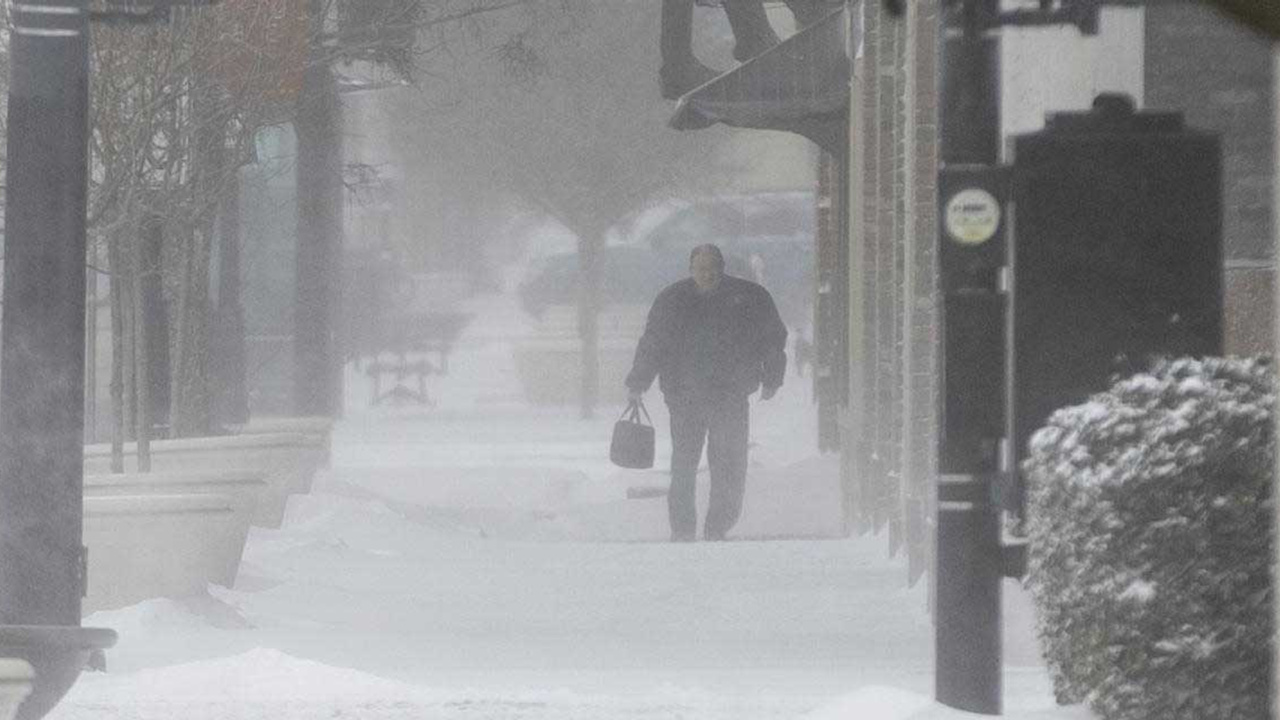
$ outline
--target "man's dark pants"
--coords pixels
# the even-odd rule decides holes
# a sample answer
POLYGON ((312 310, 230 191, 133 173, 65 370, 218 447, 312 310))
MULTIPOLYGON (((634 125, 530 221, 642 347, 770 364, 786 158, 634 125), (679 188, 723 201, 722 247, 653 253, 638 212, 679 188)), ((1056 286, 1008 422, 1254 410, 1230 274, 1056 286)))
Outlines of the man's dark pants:
POLYGON ((734 395, 729 397, 709 400, 668 399, 673 450, 671 461, 671 484, 668 496, 670 523, 674 539, 692 539, 696 537, 697 516, 696 497, 696 474, 705 441, 710 472, 710 498, 703 534, 710 539, 721 539, 736 523, 741 513, 747 468, 749 427, 749 408, 747 395, 734 395))

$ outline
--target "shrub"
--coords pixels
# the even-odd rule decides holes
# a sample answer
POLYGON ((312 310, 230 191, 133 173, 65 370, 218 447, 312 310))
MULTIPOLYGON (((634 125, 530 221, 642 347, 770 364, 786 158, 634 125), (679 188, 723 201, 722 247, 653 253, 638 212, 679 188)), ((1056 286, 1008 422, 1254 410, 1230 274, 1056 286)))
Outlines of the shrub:
POLYGON ((1033 437, 1023 470, 1028 483, 1029 586, 1038 611, 1037 631, 1061 703, 1087 702, 1105 720, 1268 718, 1272 633, 1271 546, 1275 379, 1267 361, 1239 359, 1160 361, 1151 372, 1126 379, 1081 405, 1060 410, 1033 437))

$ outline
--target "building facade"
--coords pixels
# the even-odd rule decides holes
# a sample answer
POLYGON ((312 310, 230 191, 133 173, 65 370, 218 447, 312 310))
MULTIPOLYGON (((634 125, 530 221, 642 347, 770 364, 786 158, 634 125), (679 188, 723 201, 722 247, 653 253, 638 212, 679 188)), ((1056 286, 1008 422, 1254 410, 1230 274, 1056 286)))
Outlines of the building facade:
POLYGON ((1225 309, 1225 349, 1228 354, 1249 355, 1267 352, 1271 345, 1274 202, 1275 171, 1270 162, 1274 152, 1274 75, 1270 40, 1201 3, 1155 4, 1145 10, 1144 74, 1146 107, 1182 111, 1189 126, 1220 134, 1223 148, 1223 220, 1225 309))
MULTIPOLYGON (((850 3, 849 48, 853 67, 847 195, 847 247, 841 256, 847 270, 847 387, 838 412, 847 519, 851 532, 886 532, 891 553, 904 553, 912 582, 931 567, 940 432, 941 302, 938 281, 938 174, 940 167, 943 20, 938 0, 907 3, 902 17, 888 16, 881 1, 850 3)), ((1224 147, 1225 350, 1229 354, 1256 354, 1272 348, 1275 179, 1275 73, 1269 41, 1201 3, 1162 3, 1146 9, 1103 9, 1095 36, 1068 26, 1006 28, 1000 31, 1000 116, 1003 162, 1011 162, 1012 138, 1041 130, 1049 113, 1088 110, 1099 93, 1125 93, 1142 109, 1184 112, 1189 127, 1219 133, 1224 147)))
POLYGON ((869 2, 851 12, 853 78, 848 193, 848 385, 847 402, 840 411, 846 515, 851 532, 887 531, 891 552, 905 551, 912 582, 926 572, 932 556, 932 511, 938 437, 939 295, 936 247, 941 23, 940 3, 936 0, 908 3, 904 17, 891 18, 880 2, 869 2))

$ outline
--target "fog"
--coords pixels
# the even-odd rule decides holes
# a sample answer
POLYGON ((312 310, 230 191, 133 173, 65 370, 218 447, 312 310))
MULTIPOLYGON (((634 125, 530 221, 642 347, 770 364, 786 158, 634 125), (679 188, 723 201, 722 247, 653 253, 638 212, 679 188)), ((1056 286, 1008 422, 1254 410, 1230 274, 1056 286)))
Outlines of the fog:
MULTIPOLYGON (((341 341, 341 413, 329 432, 302 436, 328 445, 323 465, 287 423, 271 429, 272 418, 294 414, 295 166, 300 140, 288 126, 266 128, 256 139, 257 162, 240 171, 239 203, 249 419, 208 447, 183 449, 180 440, 154 440, 153 473, 108 485, 107 448, 86 460, 90 496, 172 491, 175 477, 196 493, 230 493, 231 522, 199 509, 179 524, 119 526, 95 496, 86 501, 86 539, 93 557, 83 625, 117 629, 121 640, 106 655, 107 672, 84 677, 53 717, 85 717, 111 706, 130 717, 317 717, 798 717, 864 683, 891 685, 905 678, 914 692, 927 693, 928 630, 924 586, 909 588, 878 540, 846 540, 837 455, 819 453, 812 356, 795 361, 796 337, 813 341, 817 151, 802 137, 719 128, 681 134, 665 127, 671 106, 656 93, 658 14, 643 3, 504 12, 425 34, 448 48, 419 57, 416 81, 342 95, 342 144, 347 166, 337 318, 341 341), (789 331, 787 380, 775 398, 751 397, 750 475, 744 509, 726 544, 671 545, 666 500, 670 418, 657 385, 644 397, 658 437, 654 470, 624 470, 609 464, 609 440, 647 312, 659 290, 688 276, 689 250, 707 241, 724 247, 727 271, 768 288, 789 331), (583 403, 579 251, 585 241, 603 248, 595 401, 583 403), (197 567, 211 563, 225 570, 197 593, 155 592, 201 581, 197 567), (262 431, 265 421, 281 447, 220 448, 262 431), (229 531, 244 542, 238 562, 216 557, 239 549, 215 538, 229 531), (513 67, 499 53, 525 48, 513 67), (295 491, 274 502, 281 481, 295 491)), ((98 319, 96 441, 110 439, 111 315, 105 287, 98 319)), ((713 61, 729 66, 731 37, 719 11, 697 10, 700 45, 713 61)), ((389 81, 376 65, 341 65, 348 83, 389 81)), ((697 475, 699 516, 710 502, 706 458, 697 475)))
MULTIPOLYGON (((214 3, 79 3, 67 13, 41 2, 5 8, 7 143, 5 334, 0 401, 0 613, 10 625, 75 625, 117 632, 46 717, 193 720, 350 718, 927 720, 972 717, 948 698, 945 677, 979 677, 992 662, 995 709, 1016 720, 1111 718, 1105 697, 1071 697, 1048 649, 1069 623, 1046 621, 1012 552, 977 562, 941 525, 947 511, 990 511, 996 553, 1026 547, 1029 523, 1020 472, 950 468, 970 434, 994 468, 1026 457, 1026 439, 1060 407, 1084 402, 1079 427, 1108 413, 1071 343, 1140 375, 1149 356, 1102 344, 1157 336, 1166 323, 1217 354, 1253 357, 1271 353, 1277 69, 1267 40, 1202 7, 1064 12, 1043 27, 1005 27, 978 109, 946 106, 959 65, 940 2, 609 0, 222 0, 214 3), (971 141, 1014 174, 1014 148, 1064 122, 1158 127, 1149 110, 1179 111, 1221 161, 1222 179, 1164 196, 1168 179, 1097 170, 1116 202, 1087 207, 1062 246, 1091 247, 1129 288, 1172 287, 1171 253, 1140 256, 1129 209, 1165 207, 1203 187, 1211 194, 1200 224, 1211 237, 1203 315, 1124 322, 1179 293, 1114 303, 1116 322, 1070 325, 1061 354, 1042 353, 1055 377, 1014 387, 994 377, 1030 334, 1011 314, 964 325, 952 295, 991 293, 1004 314, 1013 272, 1001 242, 1035 252, 1008 218, 1058 240, 1030 200, 1013 209, 1014 182, 953 209, 948 182, 971 141), (965 598, 993 597, 993 646, 957 658, 937 644, 982 624, 955 618, 943 557, 998 570, 965 598), (610 458, 637 397, 656 440, 651 468, 626 469, 610 458), (989 438, 966 402, 1021 413, 1023 397, 1041 416, 1000 418, 989 438), (87 144, 87 158, 57 155, 57 127, 87 144), (992 483, 971 498, 939 488, 981 477, 992 483), (1182 64, 1163 44, 1191 37, 1195 58, 1182 64), (963 353, 993 337, 985 369, 963 353), (947 335, 948 314, 979 342, 947 335), (64 456, 83 434, 83 463, 64 456), (76 38, 58 51, 36 39, 76 38)), ((1064 250, 1041 276, 1046 289, 1097 269, 1064 250)), ((1165 591, 1133 574, 1110 592, 1130 611, 1165 591)), ((33 699, 48 691, 47 671, 26 648, 11 653, 36 665, 33 699)), ((1089 308, 1083 281, 1057 294, 1066 308, 1089 308)), ((0 684, 25 693, 24 667, 0 665, 0 684)), ((1064 425, 1074 463, 1090 452, 1064 425)), ((1028 14, 1074 5, 1013 2, 1028 14)), ((1265 388, 1243 414, 1268 413, 1265 388)), ((1239 447, 1275 444, 1251 435, 1239 447)))

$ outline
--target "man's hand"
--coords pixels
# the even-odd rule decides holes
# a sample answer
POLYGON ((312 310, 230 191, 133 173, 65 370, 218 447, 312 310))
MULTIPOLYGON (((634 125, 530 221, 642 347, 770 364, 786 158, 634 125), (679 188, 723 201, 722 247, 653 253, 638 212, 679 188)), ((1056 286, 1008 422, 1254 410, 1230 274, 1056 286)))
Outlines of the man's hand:
POLYGON ((638 391, 634 390, 628 390, 628 401, 632 403, 640 402, 643 396, 643 392, 638 391))
POLYGON ((761 400, 770 400, 776 393, 779 387, 775 386, 764 386, 761 391, 761 400))

